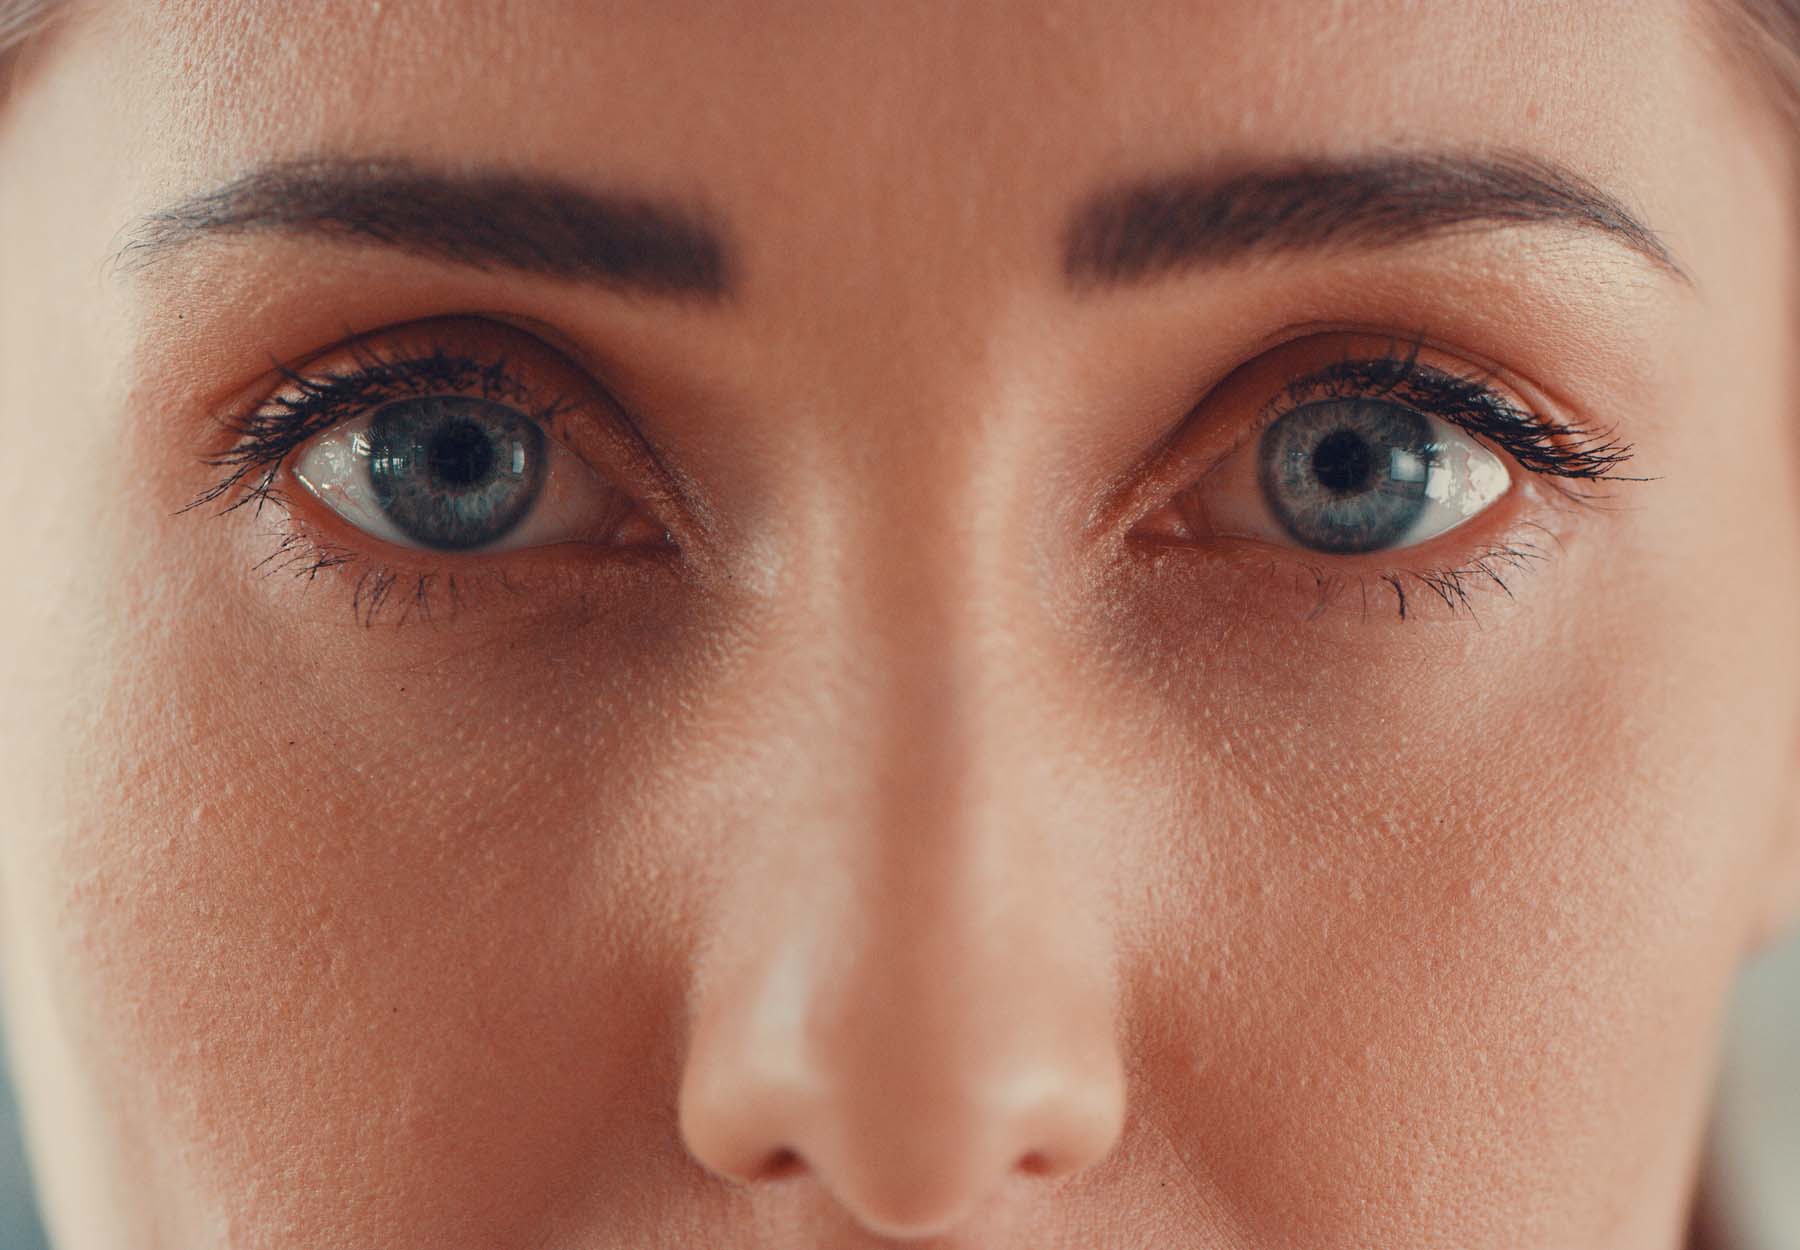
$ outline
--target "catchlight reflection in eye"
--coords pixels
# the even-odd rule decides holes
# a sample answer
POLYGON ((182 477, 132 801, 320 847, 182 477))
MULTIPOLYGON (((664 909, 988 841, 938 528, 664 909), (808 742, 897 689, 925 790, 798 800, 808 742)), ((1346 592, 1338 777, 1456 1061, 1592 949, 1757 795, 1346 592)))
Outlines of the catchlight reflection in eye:
POLYGON ((571 453, 546 436, 538 423, 504 404, 484 398, 451 395, 400 399, 322 432, 300 451, 294 467, 295 478, 339 517, 372 536, 399 546, 447 552, 507 549, 562 541, 594 528, 595 520, 614 510, 609 489, 571 453))
POLYGON ((1214 535, 1250 537, 1329 554, 1357 554, 1408 547, 1428 541, 1478 515, 1506 493, 1511 479, 1502 461, 1473 438, 1447 422, 1388 400, 1353 398, 1308 403, 1268 425, 1257 442, 1229 456, 1199 487, 1196 499, 1214 535))

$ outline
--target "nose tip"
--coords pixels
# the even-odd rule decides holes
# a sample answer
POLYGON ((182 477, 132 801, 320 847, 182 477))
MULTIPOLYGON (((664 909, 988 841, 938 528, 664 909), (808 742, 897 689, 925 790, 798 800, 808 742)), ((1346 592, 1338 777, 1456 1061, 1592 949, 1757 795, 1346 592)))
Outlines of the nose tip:
POLYGON ((907 1094, 900 1088, 826 1092, 690 1078, 682 1093, 682 1133, 692 1155, 711 1170, 743 1185, 810 1176, 865 1230, 894 1239, 920 1239, 945 1233, 964 1221, 983 1200, 1014 1177, 1052 1179, 1077 1173, 1104 1158, 1115 1144, 1123 1117, 1123 1098, 1113 1082, 1073 1079, 1069 1073, 1024 1073, 992 1090, 907 1094))
POLYGON ((711 1171, 750 1186, 803 1177, 821 1186, 863 1229, 891 1239, 921 1239, 950 1231, 1013 1180, 1067 1177, 1100 1161, 1115 1145, 1124 1119, 1124 1076, 1108 1027, 1091 1030, 1083 1020, 1048 1020, 1022 1003, 991 1003, 999 1011, 931 1022, 883 1020, 877 1011, 810 1048, 795 1032, 710 1029, 696 1035, 681 1090, 681 1130, 690 1153, 711 1171))

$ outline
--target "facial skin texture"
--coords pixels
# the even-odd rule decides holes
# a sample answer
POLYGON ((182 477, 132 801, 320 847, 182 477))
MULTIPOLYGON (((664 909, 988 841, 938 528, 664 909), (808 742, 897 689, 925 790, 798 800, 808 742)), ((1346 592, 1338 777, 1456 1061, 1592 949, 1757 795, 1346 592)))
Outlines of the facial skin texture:
MULTIPOLYGON (((1681 1243, 1724 998, 1740 961, 1786 922, 1794 887, 1800 565, 1792 377, 1792 205, 1774 129, 1677 4, 1286 3, 893 5, 104 3, 30 50, 0 120, 0 498, 12 587, 2 616, 5 1002, 34 1163, 59 1247, 987 1247, 1664 1250, 1681 1243), (253 568, 280 542, 281 513, 178 511, 215 480, 222 419, 279 389, 271 368, 421 319, 454 317, 472 341, 543 340, 614 395, 676 486, 645 505, 679 549, 636 561, 567 545, 467 560, 463 602, 359 621, 351 597, 369 567, 449 568, 335 528, 360 557, 311 579, 253 568), (1634 457, 1591 506, 1522 471, 1495 510, 1426 546, 1336 565, 1348 587, 1319 615, 1307 555, 1245 540, 1146 541, 1140 532, 1241 439, 1305 352, 1332 359, 1347 334, 1416 339, 1566 423, 1616 429, 1634 457), (1078 296, 1061 279, 1064 220, 1094 188, 1164 172, 1385 152, 1492 150, 1556 161, 1615 195, 1663 238, 1691 284, 1591 231, 1470 227, 1398 247, 1293 252, 1078 296), (108 262, 144 215, 274 161, 400 157, 428 170, 507 170, 706 205, 730 243, 732 298, 682 302, 275 231, 233 234, 140 269, 108 262), (1451 568, 1529 525, 1551 557, 1452 612, 1415 581, 1405 621, 1381 572, 1451 568)), ((568 419, 564 439, 628 494, 649 480, 601 402, 568 419)))

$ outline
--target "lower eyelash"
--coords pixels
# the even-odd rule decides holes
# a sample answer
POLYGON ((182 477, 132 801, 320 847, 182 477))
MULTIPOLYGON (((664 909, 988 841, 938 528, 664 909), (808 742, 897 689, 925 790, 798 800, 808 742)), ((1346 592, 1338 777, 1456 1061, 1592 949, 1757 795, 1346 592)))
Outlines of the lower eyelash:
MULTIPOLYGON (((1625 476, 1618 471, 1632 458, 1632 447, 1610 431, 1538 420, 1480 381, 1446 372, 1420 361, 1422 341, 1400 346, 1380 357, 1346 360, 1292 383, 1283 398, 1290 407, 1319 394, 1353 398, 1387 397, 1459 427, 1502 450, 1515 466, 1538 478, 1571 504, 1596 505, 1607 497, 1603 492, 1579 490, 1581 483, 1641 482, 1655 479, 1625 476)), ((1513 587, 1521 576, 1550 561, 1561 544, 1553 530, 1534 522, 1517 522, 1509 538, 1483 546, 1458 565, 1435 569, 1388 569, 1366 572, 1310 561, 1299 551, 1269 564, 1301 569, 1312 581, 1312 601, 1301 618, 1313 622, 1336 606, 1351 604, 1365 619, 1385 601, 1403 622, 1435 610, 1481 622, 1476 603, 1483 594, 1514 598, 1513 587)))
MULTIPOLYGON (((1454 616, 1462 613, 1479 624, 1476 596, 1495 593, 1514 599, 1513 587, 1520 577, 1553 558, 1548 546, 1530 538, 1519 536, 1480 549, 1461 565, 1439 569, 1393 569, 1370 572, 1335 570, 1308 561, 1299 564, 1313 580, 1316 597, 1312 607, 1302 617, 1311 622, 1336 606, 1354 601, 1365 620, 1383 599, 1390 602, 1402 622, 1418 616, 1422 607, 1440 609, 1454 616)), ((1538 530, 1554 543, 1554 535, 1538 524, 1523 527, 1538 530)))
MULTIPOLYGON (((355 573, 350 583, 350 612, 355 623, 368 629, 387 617, 395 627, 413 621, 431 622, 443 611, 451 620, 462 607, 468 591, 467 579, 448 572, 403 570, 370 563, 355 573)), ((353 552, 323 544, 306 535, 292 531, 282 537, 275 551, 257 563, 255 569, 268 577, 284 573, 308 585, 323 575, 363 560, 353 552)), ((494 577, 500 575, 488 570, 483 576, 494 577)))
MULTIPOLYGON (((216 516, 246 508, 260 518, 268 504, 284 513, 275 549, 254 563, 253 570, 266 576, 287 574, 305 583, 367 559, 353 550, 324 540, 295 518, 291 503, 279 486, 281 473, 295 451, 313 437, 350 416, 395 399, 430 393, 475 393, 527 406, 530 399, 503 357, 486 361, 436 346, 422 354, 387 355, 375 350, 358 350, 352 370, 311 376, 291 366, 277 366, 286 390, 225 424, 236 440, 229 450, 204 460, 207 466, 224 471, 218 479, 179 510, 184 513, 216 504, 216 516)), ((369 563, 352 581, 350 603, 353 618, 367 628, 380 618, 398 613, 395 623, 429 619, 446 604, 452 615, 461 606, 466 589, 452 573, 402 571, 369 563)), ((558 399, 531 412, 534 419, 547 426, 566 406, 558 399)))
MULTIPOLYGON (((370 628, 383 610, 397 606, 401 609, 399 624, 410 618, 431 619, 433 593, 441 579, 454 609, 459 598, 454 576, 431 573, 405 573, 372 565, 356 575, 351 594, 351 613, 357 623, 370 628)), ((353 564, 362 558, 348 549, 334 546, 292 527, 279 538, 275 550, 255 563, 252 569, 265 576, 286 574, 303 583, 312 584, 320 575, 353 564)), ((271 500, 278 507, 287 507, 278 494, 263 490, 257 508, 271 500)))
MULTIPOLYGON (((296 447, 349 414, 406 394, 477 389, 484 395, 523 399, 523 388, 509 373, 504 358, 487 363, 437 348, 423 355, 386 357, 372 351, 358 356, 351 373, 312 377, 282 366, 289 391, 228 423, 238 440, 230 450, 205 462, 225 474, 180 511, 218 503, 221 514, 250 504, 258 516, 269 502, 286 512, 285 530, 274 550, 254 565, 265 576, 284 572, 306 583, 365 558, 320 539, 298 523, 277 484, 281 470, 296 447)), ((1548 425, 1516 410, 1486 386, 1421 363, 1416 344, 1380 358, 1346 361, 1295 383, 1287 398, 1294 403, 1308 386, 1329 394, 1396 397, 1495 443, 1523 468, 1544 478, 1578 503, 1589 499, 1571 488, 1574 481, 1644 481, 1618 475, 1632 448, 1605 431, 1548 425)), ((1303 570, 1312 579, 1314 600, 1302 618, 1313 621, 1338 605, 1354 603, 1365 619, 1385 599, 1403 622, 1433 608, 1478 619, 1474 597, 1486 593, 1510 596, 1517 578, 1552 557, 1545 545, 1519 537, 1481 549, 1459 566, 1433 570, 1346 571, 1298 559, 1272 562, 1303 570)), ((371 563, 354 576, 350 599, 353 618, 364 627, 397 612, 396 623, 430 619, 445 603, 454 615, 467 591, 452 573, 404 571, 371 563)), ((546 424, 562 409, 560 400, 534 415, 546 424)))
POLYGON ((600 589, 590 573, 560 567, 483 563, 451 569, 391 560, 336 544, 295 515, 286 501, 278 500, 274 549, 253 564, 253 571, 264 577, 287 576, 307 587, 329 581, 330 598, 348 603, 353 623, 366 629, 421 623, 447 624, 466 611, 492 624, 507 619, 507 607, 537 618, 544 607, 568 619, 589 619, 642 591, 652 592, 680 571, 665 548, 649 546, 611 551, 591 567, 606 570, 613 589, 600 589))
MULTIPOLYGON (((403 575, 391 570, 369 568, 356 579, 351 600, 352 616, 366 628, 371 627, 384 608, 396 608, 400 614, 393 624, 399 625, 415 618, 428 621, 432 618, 433 593, 440 578, 439 574, 425 573, 403 575)), ((446 574, 442 576, 453 614, 459 601, 455 576, 446 574)))

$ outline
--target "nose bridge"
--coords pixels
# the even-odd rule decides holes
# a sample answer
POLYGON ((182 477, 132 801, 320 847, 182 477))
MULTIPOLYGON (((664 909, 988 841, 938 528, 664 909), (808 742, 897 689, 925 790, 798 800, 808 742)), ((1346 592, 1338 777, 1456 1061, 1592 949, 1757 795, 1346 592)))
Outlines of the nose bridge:
MULTIPOLYGON (((1046 902, 1075 903, 1053 811, 1042 780, 1060 750, 1050 688, 1023 671, 1046 646, 1051 625, 1028 561, 1030 515, 1012 476, 1023 457, 1007 454, 1007 425, 986 411, 980 360, 970 359, 960 371, 942 370, 936 388, 899 396, 874 370, 852 442, 865 472, 848 474, 835 529, 843 537, 836 564, 825 576, 823 614, 841 621, 839 670, 849 718, 833 737, 845 750, 837 782, 856 797, 838 808, 853 815, 823 832, 853 865, 863 958, 880 961, 883 979, 896 988, 888 1003, 912 1002, 920 1033, 939 1009, 968 1025, 985 1022, 960 995, 1013 965, 1019 943, 1048 944, 1046 902)), ((859 1001, 858 1019, 876 1019, 883 1005, 859 1001)))
POLYGON ((1012 525, 991 504, 996 487, 929 438, 894 438, 878 457, 893 467, 834 528, 836 557, 807 590, 828 641, 790 645, 793 664, 821 664, 843 695, 825 703, 827 724, 778 736, 817 747, 821 759, 793 773, 815 792, 782 794, 782 820, 755 820, 736 846, 744 861, 722 906, 699 996, 682 1095, 683 1130, 692 1153, 716 1171, 745 1181, 772 1177, 798 1163, 870 1229, 918 1236, 948 1226, 1015 1173, 1071 1173, 1108 1152, 1123 1114, 1123 1075, 1114 1045, 1109 942, 1077 845, 1033 770, 1056 753, 1050 717, 1018 670, 1044 625, 1028 581, 1003 555, 1012 525), (931 473, 906 469, 908 456, 936 456, 931 473))
MULTIPOLYGON (((927 334, 901 321, 866 358, 845 359, 833 373, 847 379, 831 399, 843 412, 831 447, 812 469, 810 511, 818 517, 815 557, 802 562, 806 611, 791 622, 798 637, 779 644, 797 669, 816 674, 837 695, 828 714, 841 718, 818 748, 842 757, 835 786, 856 796, 867 850, 883 862, 883 879, 972 866, 1004 851, 1001 812, 1015 804, 1020 739, 1043 735, 1049 722, 1030 705, 1047 691, 1020 671, 1051 627, 1029 562, 1031 509, 1018 480, 1028 456, 1018 453, 1017 423, 994 409, 991 363, 979 345, 965 346, 953 361, 946 343, 955 333, 927 334)), ((953 309, 945 308, 939 325, 955 325, 953 309)), ((833 837, 858 840, 841 827, 833 837)))

